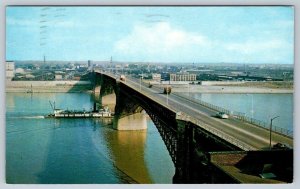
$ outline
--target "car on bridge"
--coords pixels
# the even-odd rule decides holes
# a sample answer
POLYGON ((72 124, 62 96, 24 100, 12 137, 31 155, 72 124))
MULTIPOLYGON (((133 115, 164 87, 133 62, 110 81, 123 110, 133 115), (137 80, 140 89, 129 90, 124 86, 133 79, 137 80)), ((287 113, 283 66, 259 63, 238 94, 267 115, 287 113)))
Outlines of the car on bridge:
POLYGON ((216 115, 216 117, 223 119, 228 119, 229 117, 226 113, 222 112, 218 112, 216 115))
POLYGON ((125 75, 121 75, 120 78, 120 80, 125 82, 126 80, 126 76, 125 75))
POLYGON ((293 148, 289 145, 284 143, 275 143, 277 144, 273 145, 272 149, 278 149, 285 150, 289 150, 293 148))

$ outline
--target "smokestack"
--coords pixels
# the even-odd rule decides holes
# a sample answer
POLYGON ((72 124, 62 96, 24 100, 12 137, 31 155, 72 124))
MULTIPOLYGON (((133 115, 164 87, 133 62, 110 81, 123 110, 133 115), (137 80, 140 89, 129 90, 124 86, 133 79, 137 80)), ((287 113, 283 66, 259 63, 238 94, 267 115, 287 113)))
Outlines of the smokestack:
POLYGON ((96 102, 94 102, 94 107, 93 112, 96 112, 97 111, 96 102))

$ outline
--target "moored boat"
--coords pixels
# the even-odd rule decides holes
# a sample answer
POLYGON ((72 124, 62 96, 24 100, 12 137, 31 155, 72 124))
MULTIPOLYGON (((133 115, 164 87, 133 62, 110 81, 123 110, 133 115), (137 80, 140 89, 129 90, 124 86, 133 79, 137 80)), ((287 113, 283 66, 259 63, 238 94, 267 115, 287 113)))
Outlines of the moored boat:
POLYGON ((46 115, 45 118, 111 118, 113 117, 113 113, 111 112, 107 106, 103 108, 98 110, 97 112, 96 107, 94 104, 94 109, 93 111, 89 111, 81 110, 83 111, 73 110, 68 110, 56 109, 50 102, 52 109, 53 107, 53 113, 51 114, 46 115))

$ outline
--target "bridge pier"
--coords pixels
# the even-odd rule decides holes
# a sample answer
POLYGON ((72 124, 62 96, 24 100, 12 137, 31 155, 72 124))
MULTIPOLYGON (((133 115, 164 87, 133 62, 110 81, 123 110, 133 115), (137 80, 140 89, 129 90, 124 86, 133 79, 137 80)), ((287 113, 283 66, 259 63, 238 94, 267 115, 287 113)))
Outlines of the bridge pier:
POLYGON ((195 146, 193 142, 193 134, 194 130, 193 125, 186 121, 177 119, 177 136, 176 157, 176 165, 175 163, 176 170, 175 174, 173 178, 173 183, 191 183, 192 181, 193 164, 194 158, 194 150, 195 146))
POLYGON ((113 123, 113 128, 117 130, 143 130, 147 129, 147 126, 146 113, 140 112, 142 113, 136 113, 129 115, 121 117, 122 116, 115 115, 113 123))
POLYGON ((94 93, 99 94, 100 94, 101 88, 101 86, 94 86, 94 93))
POLYGON ((111 93, 113 94, 104 95, 106 96, 101 96, 99 97, 99 101, 100 101, 102 106, 106 106, 113 112, 115 112, 116 101, 116 97, 115 93, 111 93))

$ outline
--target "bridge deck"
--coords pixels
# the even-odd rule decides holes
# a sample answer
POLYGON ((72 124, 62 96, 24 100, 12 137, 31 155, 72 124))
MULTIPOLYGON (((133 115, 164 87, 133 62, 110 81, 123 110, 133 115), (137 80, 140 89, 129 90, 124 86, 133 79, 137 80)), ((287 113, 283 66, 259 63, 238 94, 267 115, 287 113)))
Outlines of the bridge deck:
MULTIPOLYGON (((126 81, 120 81, 125 85, 139 92, 146 97, 151 99, 166 107, 175 112, 182 112, 188 120, 216 135, 228 141, 245 150, 260 150, 269 148, 269 137, 270 135, 269 130, 257 126, 234 118, 224 119, 220 119, 213 116, 218 112, 193 102, 188 99, 172 94, 168 95, 162 94, 162 90, 158 88, 149 88, 144 84, 137 79, 131 78, 126 78, 126 81)), ((284 143, 293 146, 293 139, 273 132, 272 135, 272 144, 280 143, 284 143)), ((108 73, 103 73, 99 72, 101 73, 118 80, 119 76, 108 73)))

